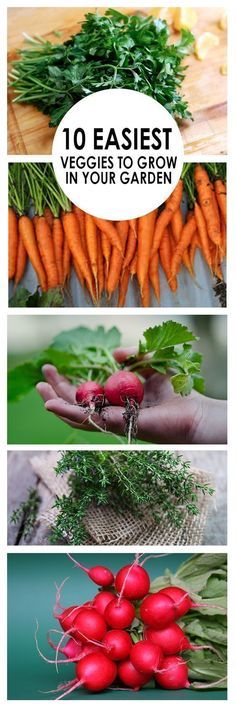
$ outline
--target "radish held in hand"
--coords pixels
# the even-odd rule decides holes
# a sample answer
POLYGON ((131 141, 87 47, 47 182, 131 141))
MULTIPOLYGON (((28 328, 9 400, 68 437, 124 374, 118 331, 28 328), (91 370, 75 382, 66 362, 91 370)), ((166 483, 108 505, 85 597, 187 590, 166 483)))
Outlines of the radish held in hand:
POLYGON ((158 592, 147 596, 142 602, 140 606, 140 616, 143 623, 156 629, 161 629, 165 627, 176 619, 175 605, 172 599, 166 595, 158 592))
POLYGON ((145 569, 140 566, 136 562, 131 565, 125 566, 119 570, 116 576, 115 581, 115 587, 118 593, 130 600, 135 600, 142 599, 149 592, 150 586, 150 579, 148 574, 145 569))
POLYGON ((99 586, 106 587, 113 585, 114 581, 114 576, 112 572, 107 567, 99 565, 89 568, 86 567, 76 560, 68 553, 68 557, 74 562, 75 566, 83 570, 93 582, 99 586))
POLYGON ((116 629, 124 629, 130 626, 134 620, 135 614, 135 609, 129 600, 124 598, 122 599, 116 598, 110 602, 107 607, 104 614, 105 620, 110 627, 116 629))
POLYGON ((181 657, 177 656, 170 656, 164 658, 159 673, 158 671, 155 678, 158 684, 162 687, 166 689, 171 689, 175 690, 185 688, 189 688, 190 684, 188 677, 188 668, 187 664, 181 657))
POLYGON ((94 381, 88 381, 83 383, 76 389, 76 393, 75 395, 77 404, 82 406, 88 410, 91 414, 95 412, 100 413, 102 409, 104 401, 104 388, 99 384, 94 381))
POLYGON ((131 650, 130 655, 130 659, 133 664, 138 671, 148 674, 149 673, 156 673, 159 668, 161 667, 163 659, 163 654, 161 649, 156 643, 156 645, 147 639, 144 639, 134 644, 131 650))
POLYGON ((137 427, 138 411, 144 395, 144 389, 142 384, 138 377, 131 372, 123 370, 124 371, 118 371, 109 377, 104 387, 104 391, 105 397, 111 405, 124 407, 125 411, 123 415, 125 424, 125 433, 128 438, 128 442, 130 442, 137 436, 137 427))
POLYGON ((135 690, 139 690, 139 689, 150 681, 152 676, 151 672, 149 673, 144 673, 137 670, 134 666, 130 659, 126 659, 118 665, 118 675, 124 685, 131 688, 135 690))

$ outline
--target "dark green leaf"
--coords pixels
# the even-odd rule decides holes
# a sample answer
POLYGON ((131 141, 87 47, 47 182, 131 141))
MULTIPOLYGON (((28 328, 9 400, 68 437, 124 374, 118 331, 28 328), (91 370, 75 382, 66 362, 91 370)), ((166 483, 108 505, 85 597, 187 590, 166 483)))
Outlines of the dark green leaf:
POLYGON ((12 307, 27 307, 28 300, 31 294, 26 288, 18 288, 9 301, 9 306, 12 307))
POLYGON ((140 353, 158 351, 165 348, 192 341, 196 341, 197 338, 185 325, 169 320, 158 326, 147 329, 144 333, 145 343, 140 343, 140 353))
POLYGON ((29 392, 38 382, 42 376, 41 371, 37 363, 38 362, 29 361, 16 367, 8 372, 8 398, 9 402, 19 400, 29 392))
POLYGON ((193 381, 192 376, 190 376, 186 374, 177 374, 171 377, 171 382, 174 390, 176 394, 180 394, 182 396, 188 395, 191 393, 193 386, 193 381))
POLYGON ((55 349, 70 352, 75 354, 79 353, 85 349, 92 348, 96 350, 100 347, 111 351, 120 345, 120 334, 118 329, 114 327, 107 331, 100 325, 96 330, 92 330, 85 327, 80 327, 70 330, 65 331, 56 336, 53 341, 51 347, 55 349))

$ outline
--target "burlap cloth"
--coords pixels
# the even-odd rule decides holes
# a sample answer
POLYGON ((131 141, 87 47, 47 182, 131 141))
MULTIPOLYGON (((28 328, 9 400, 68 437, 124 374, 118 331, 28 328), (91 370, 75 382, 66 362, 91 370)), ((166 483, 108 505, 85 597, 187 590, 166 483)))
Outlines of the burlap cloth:
MULTIPOLYGON (((104 545, 130 545, 134 544, 147 545, 197 545, 201 544, 211 498, 199 491, 197 492, 199 512, 198 516, 186 515, 181 528, 176 528, 166 517, 164 513, 159 524, 156 525, 148 511, 145 511, 145 517, 136 519, 127 510, 124 516, 109 507, 95 506, 91 505, 84 521, 88 536, 87 544, 104 545)), ((39 479, 51 493, 50 501, 47 509, 39 515, 38 521, 44 523, 49 529, 54 526, 58 510, 53 507, 55 496, 69 495, 68 474, 55 476, 54 468, 60 456, 58 452, 50 452, 43 455, 31 457, 31 463, 34 470, 39 479)), ((209 473, 192 467, 191 471, 197 482, 210 483, 211 479, 209 473)))

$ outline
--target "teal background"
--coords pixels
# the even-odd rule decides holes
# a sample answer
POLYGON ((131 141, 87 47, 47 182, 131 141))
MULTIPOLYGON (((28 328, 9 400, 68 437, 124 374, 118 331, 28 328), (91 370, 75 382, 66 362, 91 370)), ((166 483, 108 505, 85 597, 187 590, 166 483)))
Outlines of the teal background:
MULTIPOLYGON (((38 654, 34 643, 35 619, 37 618, 39 625, 38 639, 40 648, 48 657, 53 658, 53 651, 47 646, 46 633, 50 628, 60 628, 57 622, 52 616, 55 594, 54 582, 60 583, 64 578, 69 577, 62 591, 61 602, 62 606, 82 603, 96 595, 96 587, 83 571, 75 567, 64 553, 14 553, 8 555, 8 700, 54 700, 55 694, 42 693, 54 689, 60 684, 74 677, 74 664, 60 666, 58 676, 54 666, 46 663, 38 654)), ((158 688, 152 689, 143 689, 138 692, 124 692, 108 690, 102 693, 92 694, 81 688, 68 696, 67 700, 85 699, 90 700, 127 700, 225 700, 227 696, 226 691, 193 691, 189 690, 167 691, 158 688)), ((81 553, 74 556, 86 566, 90 567, 97 563, 101 563, 111 568, 114 573, 124 564, 134 559, 133 554, 127 553, 81 553)), ((190 554, 175 553, 164 557, 147 561, 146 567, 152 579, 163 574, 167 567, 175 573, 180 564, 189 558, 190 554)))

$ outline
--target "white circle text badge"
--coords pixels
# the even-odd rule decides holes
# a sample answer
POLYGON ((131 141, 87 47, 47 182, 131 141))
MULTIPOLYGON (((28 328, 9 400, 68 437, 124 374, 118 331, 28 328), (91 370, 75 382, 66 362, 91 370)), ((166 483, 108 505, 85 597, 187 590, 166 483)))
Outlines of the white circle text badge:
POLYGON ((177 123, 166 109, 151 97, 138 92, 125 89, 110 89, 91 94, 73 106, 64 117, 58 127, 54 138, 52 154, 55 173, 60 186, 71 201, 86 212, 97 217, 112 220, 121 220, 134 218, 146 214, 163 203, 172 192, 181 174, 184 156, 182 139, 177 123))

